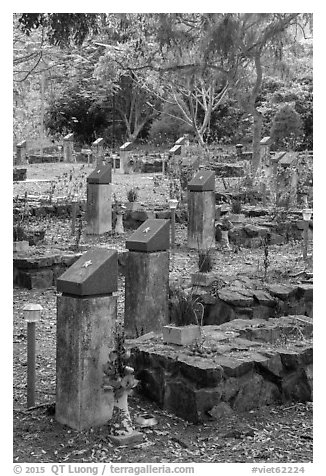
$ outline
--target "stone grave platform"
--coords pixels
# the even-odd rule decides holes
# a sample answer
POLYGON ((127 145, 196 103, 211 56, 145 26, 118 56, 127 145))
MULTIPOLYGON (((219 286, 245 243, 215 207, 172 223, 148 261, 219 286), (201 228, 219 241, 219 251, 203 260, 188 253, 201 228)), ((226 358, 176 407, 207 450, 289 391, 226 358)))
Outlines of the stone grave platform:
POLYGON ((214 271, 207 273, 196 273, 191 276, 193 285, 192 292, 193 297, 198 298, 203 305, 205 310, 203 321, 205 325, 219 325, 235 319, 251 319, 260 318, 266 320, 275 317, 279 317, 283 315, 297 315, 301 314, 313 318, 313 286, 312 279, 306 280, 302 278, 300 282, 288 284, 259 283, 255 280, 252 280, 245 276, 238 276, 228 285, 219 288, 219 274, 214 271))
POLYGON ((37 288, 42 289, 57 285, 56 284, 57 278, 81 256, 81 253, 76 253, 66 254, 48 254, 41 256, 30 256, 32 257, 17 256, 13 258, 13 284, 24 288, 31 289, 37 288))
POLYGON ((149 333, 129 342, 132 349, 132 357, 137 379, 141 381, 140 390, 148 397, 158 403, 160 407, 186 420, 197 423, 208 418, 209 412, 213 413, 221 407, 230 411, 246 411, 266 405, 275 404, 286 401, 310 401, 312 397, 312 364, 313 360, 312 339, 312 319, 306 316, 288 316, 266 320, 259 319, 239 319, 217 326, 206 326, 202 327, 203 343, 201 347, 164 344, 161 334, 149 333))

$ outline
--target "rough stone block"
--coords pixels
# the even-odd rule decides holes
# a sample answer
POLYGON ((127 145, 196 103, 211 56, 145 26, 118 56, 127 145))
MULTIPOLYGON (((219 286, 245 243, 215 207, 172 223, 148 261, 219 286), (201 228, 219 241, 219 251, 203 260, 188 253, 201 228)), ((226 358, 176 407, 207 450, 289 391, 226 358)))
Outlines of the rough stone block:
POLYGON ((211 273, 195 272, 197 273, 192 274, 191 277, 191 282, 193 286, 202 286, 207 287, 211 285, 216 279, 216 275, 211 273))
POLYGON ((193 343, 195 340, 200 339, 201 334, 199 326, 195 325, 190 325, 186 326, 163 326, 163 342, 179 345, 187 345, 193 343))
POLYGON ((17 242, 13 242, 13 252, 16 253, 22 253, 28 251, 29 247, 29 242, 27 241, 15 241, 17 242))
POLYGON ((232 409, 228 404, 224 402, 220 402, 220 403, 216 405, 208 412, 213 418, 217 420, 223 418, 224 416, 228 416, 233 414, 234 413, 232 409))
POLYGON ((124 320, 126 335, 129 337, 136 337, 151 331, 162 331, 162 326, 168 324, 168 298, 169 264, 169 255, 167 251, 147 253, 130 251, 128 255, 125 276, 125 315, 124 320))
POLYGON ((117 311, 117 297, 110 296, 85 298, 66 296, 57 296, 57 348, 56 365, 57 373, 56 408, 56 418, 60 423, 65 424, 77 430, 82 430, 90 427, 104 424, 111 418, 113 410, 113 393, 103 391, 102 387, 103 375, 103 366, 108 358, 108 350, 114 346, 113 333, 117 311))

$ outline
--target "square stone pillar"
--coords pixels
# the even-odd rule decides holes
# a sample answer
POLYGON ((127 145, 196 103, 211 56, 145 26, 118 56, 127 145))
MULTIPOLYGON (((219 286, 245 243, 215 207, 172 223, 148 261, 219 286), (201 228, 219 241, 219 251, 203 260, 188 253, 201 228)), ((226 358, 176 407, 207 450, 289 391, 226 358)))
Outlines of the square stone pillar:
POLYGON ((130 158, 130 151, 132 148, 132 142, 126 142, 121 146, 119 150, 120 154, 120 169, 116 169, 121 173, 126 174, 130 172, 129 162, 130 158))
POLYGON ((271 137, 267 136, 260 141, 260 161, 261 165, 266 166, 266 165, 269 166, 270 164, 270 153, 271 137))
POLYGON ((107 362, 109 349, 114 347, 114 331, 117 313, 117 298, 111 294, 117 290, 117 251, 100 248, 94 248, 86 253, 65 272, 60 277, 57 282, 57 289, 63 293, 57 297, 57 340, 56 363, 56 420, 61 423, 80 431, 88 428, 105 424, 112 416, 114 400, 113 393, 104 392, 102 387, 103 377, 103 365, 107 362))
POLYGON ((193 249, 202 250, 207 250, 215 246, 215 175, 213 171, 203 170, 198 172, 188 184, 188 247, 193 249))
POLYGON ((99 138, 92 143, 92 148, 94 152, 94 156, 96 161, 96 166, 99 167, 103 165, 104 153, 104 140, 103 138, 99 138))
POLYGON ((25 164, 26 162, 27 143, 26 140, 24 140, 22 141, 16 145, 16 161, 15 165, 25 164))
POLYGON ((169 232, 170 221, 161 219, 148 219, 133 233, 125 245, 129 249, 125 277, 125 311, 124 322, 126 337, 135 337, 152 331, 157 332, 162 332, 162 327, 168 323, 169 319, 168 299, 169 283, 169 232))
POLYGON ((72 162, 73 158, 74 146, 74 137, 73 133, 70 133, 65 136, 63 140, 63 150, 64 162, 72 162))
POLYGON ((112 204, 111 165, 107 165, 96 168, 87 178, 87 211, 86 209, 87 222, 86 233, 89 234, 99 235, 112 230, 112 204))

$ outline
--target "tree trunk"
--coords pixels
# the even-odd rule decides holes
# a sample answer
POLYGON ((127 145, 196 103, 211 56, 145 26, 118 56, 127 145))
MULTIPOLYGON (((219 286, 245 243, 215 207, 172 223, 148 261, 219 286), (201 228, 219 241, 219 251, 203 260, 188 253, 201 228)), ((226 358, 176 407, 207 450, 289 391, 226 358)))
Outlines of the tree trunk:
POLYGON ((253 153, 252 158, 252 173, 254 178, 260 165, 260 143, 262 134, 262 130, 263 120, 262 115, 255 107, 253 110, 253 130, 252 149, 253 153))
POLYGON ((257 98, 261 91, 263 73, 261 63, 261 53, 259 49, 255 55, 254 62, 255 60, 256 77, 256 81, 251 95, 250 102, 250 106, 251 112, 253 116, 253 130, 252 149, 253 153, 252 162, 252 173, 254 178, 260 165, 260 144, 262 132, 263 118, 261 113, 257 110, 256 106, 256 102, 257 98))

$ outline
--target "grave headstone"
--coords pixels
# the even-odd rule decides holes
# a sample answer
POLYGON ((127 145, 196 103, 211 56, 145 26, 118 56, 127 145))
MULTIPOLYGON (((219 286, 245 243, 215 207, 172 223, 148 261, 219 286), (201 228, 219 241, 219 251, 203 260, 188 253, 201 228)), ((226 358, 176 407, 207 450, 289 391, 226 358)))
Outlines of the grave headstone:
POLYGON ((239 143, 235 145, 236 149, 236 152, 238 160, 241 160, 242 158, 243 144, 239 143))
POLYGON ((72 162, 73 158, 74 146, 74 134, 72 133, 68 133, 63 139, 63 150, 64 162, 72 162))
POLYGON ((16 160, 15 165, 18 165, 26 163, 27 144, 26 140, 24 140, 22 141, 16 145, 16 160))
POLYGON ((55 416, 57 421, 79 431, 104 424, 111 418, 114 404, 113 392, 109 394, 104 393, 102 386, 103 380, 103 366, 108 360, 108 349, 114 347, 114 339, 113 332, 117 315, 117 297, 111 294, 117 290, 117 251, 103 248, 94 248, 85 253, 64 273, 57 280, 57 290, 63 294, 57 296, 57 340, 56 363, 56 409, 55 416))
POLYGON ((270 166, 270 146, 272 142, 271 137, 267 136, 260 141, 260 161, 261 165, 265 166, 266 165, 270 166))
POLYGON ((125 311, 124 322, 126 337, 135 337, 152 331, 161 332, 162 326, 168 323, 169 254, 169 235, 170 221, 162 219, 148 219, 133 233, 126 243, 128 249, 125 279, 125 311))
POLYGON ((120 168, 116 171, 118 171, 123 174, 125 174, 129 173, 130 169, 130 164, 129 166, 130 158, 130 152, 132 149, 133 143, 131 142, 126 142, 121 146, 119 150, 120 160, 120 168))
POLYGON ((200 250, 207 250, 215 246, 215 173, 209 170, 200 170, 188 184, 188 247, 200 250))
POLYGON ((97 138, 92 144, 92 149, 94 150, 94 154, 96 162, 96 165, 99 166, 103 165, 104 153, 104 139, 102 138, 97 138))
POLYGON ((112 230, 112 191, 111 178, 112 176, 111 165, 99 166, 87 177, 87 208, 86 212, 87 218, 87 222, 86 233, 89 234, 99 235, 112 230))

